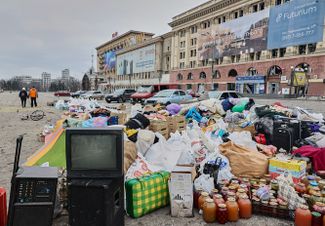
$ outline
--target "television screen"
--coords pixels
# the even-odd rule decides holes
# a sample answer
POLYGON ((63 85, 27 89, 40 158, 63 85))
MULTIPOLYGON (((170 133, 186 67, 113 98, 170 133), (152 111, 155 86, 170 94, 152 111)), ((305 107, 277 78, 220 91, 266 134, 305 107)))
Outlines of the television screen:
POLYGON ((71 134, 71 170, 103 170, 116 169, 117 165, 117 159, 116 152, 117 136, 110 134, 98 134, 94 135, 88 134, 71 134))

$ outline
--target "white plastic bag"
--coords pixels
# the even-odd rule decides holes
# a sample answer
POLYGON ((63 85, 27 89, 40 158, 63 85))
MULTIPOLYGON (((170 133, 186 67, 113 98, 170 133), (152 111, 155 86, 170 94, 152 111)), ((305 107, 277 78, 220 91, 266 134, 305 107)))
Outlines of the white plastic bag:
POLYGON ((235 144, 240 145, 251 150, 253 150, 257 151, 256 143, 252 140, 252 137, 250 132, 246 131, 241 131, 243 132, 234 132, 231 134, 230 134, 228 138, 234 142, 235 144))
POLYGON ((147 152, 151 146, 152 145, 153 145, 155 138, 155 133, 149 130, 138 130, 136 145, 137 151, 143 155, 145 156, 147 152))
POLYGON ((201 189, 206 192, 211 193, 212 189, 214 189, 214 179, 208 175, 203 174, 197 178, 194 182, 194 186, 195 190, 201 189))

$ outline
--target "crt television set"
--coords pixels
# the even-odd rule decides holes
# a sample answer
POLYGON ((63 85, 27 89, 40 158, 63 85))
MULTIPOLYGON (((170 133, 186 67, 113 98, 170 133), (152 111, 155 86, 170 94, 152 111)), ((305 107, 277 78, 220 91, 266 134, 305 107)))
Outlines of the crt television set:
POLYGON ((118 178, 123 176, 123 163, 124 155, 123 138, 124 134, 122 127, 109 127, 107 128, 93 128, 89 129, 75 128, 66 130, 66 150, 67 172, 67 177, 71 179, 74 178, 104 179, 111 178, 118 178))

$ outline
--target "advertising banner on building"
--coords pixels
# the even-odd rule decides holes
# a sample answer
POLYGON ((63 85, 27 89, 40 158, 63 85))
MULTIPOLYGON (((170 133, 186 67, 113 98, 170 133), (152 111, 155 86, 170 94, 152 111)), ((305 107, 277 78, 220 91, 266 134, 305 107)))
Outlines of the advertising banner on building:
POLYGON ((156 70, 155 69, 155 44, 139 49, 126 53, 117 56, 117 75, 128 75, 136 73, 148 72, 156 70))
POLYGON ((267 46, 267 32, 268 26, 269 8, 261 11, 254 13, 220 24, 214 24, 203 32, 200 35, 198 39, 198 51, 200 60, 204 60, 212 58, 217 58, 245 53, 253 53, 253 52, 265 50, 267 46))
POLYGON ((282 48, 287 46, 300 45, 319 42, 323 39, 323 34, 325 2, 324 0, 294 0, 285 4, 277 6, 271 8, 269 22, 268 43, 267 45, 268 49, 282 48))
POLYGON ((113 69, 115 69, 116 65, 116 55, 115 51, 109 51, 104 54, 105 59, 104 60, 104 69, 105 71, 109 71, 113 69))
POLYGON ((294 73, 293 80, 293 86, 305 86, 307 83, 307 79, 306 72, 295 71, 294 73))

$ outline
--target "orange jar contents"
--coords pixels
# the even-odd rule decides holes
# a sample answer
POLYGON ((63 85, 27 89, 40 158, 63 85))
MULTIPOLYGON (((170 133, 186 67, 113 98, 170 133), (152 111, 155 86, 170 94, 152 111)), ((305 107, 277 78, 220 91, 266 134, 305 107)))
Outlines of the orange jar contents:
POLYGON ((194 203, 194 208, 199 209, 198 202, 199 196, 200 198, 202 191, 203 193, 203 189, 198 189, 194 191, 193 200, 194 198, 193 202, 194 200, 193 205, 194 203))
POLYGON ((252 204, 251 202, 246 195, 244 195, 240 197, 238 201, 239 210, 239 214, 240 218, 247 219, 251 218, 252 214, 252 204))
POLYGON ((297 208, 295 212, 295 225, 298 226, 311 226, 312 224, 312 217, 311 213, 308 208, 307 206, 303 205, 299 207, 301 208, 297 208))
POLYGON ((203 208, 203 204, 205 203, 206 199, 210 198, 209 197, 209 194, 206 192, 202 192, 201 195, 198 200, 198 207, 201 211, 203 208))
POLYGON ((217 207, 213 200, 213 199, 208 198, 204 204, 203 205, 203 218, 206 223, 212 223, 216 221, 217 213, 217 207))
POLYGON ((233 222, 235 222, 239 220, 239 210, 238 205, 235 198, 228 198, 227 202, 226 203, 227 208, 228 212, 228 221, 233 222))

